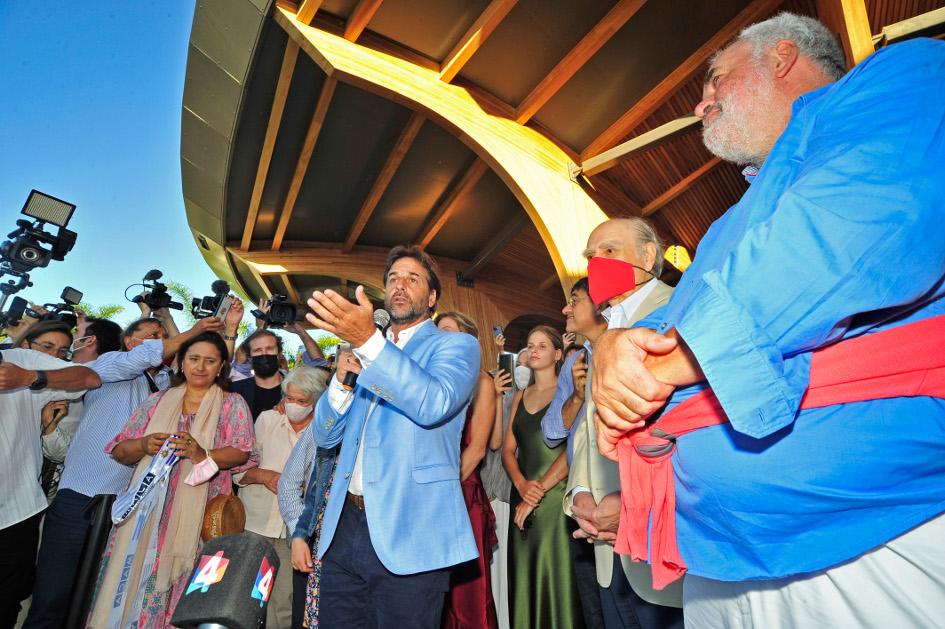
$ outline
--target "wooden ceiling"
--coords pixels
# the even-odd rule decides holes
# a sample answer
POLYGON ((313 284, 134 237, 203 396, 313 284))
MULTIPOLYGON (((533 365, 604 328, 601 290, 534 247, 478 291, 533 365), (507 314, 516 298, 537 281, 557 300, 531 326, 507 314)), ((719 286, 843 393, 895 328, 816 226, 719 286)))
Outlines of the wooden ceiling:
MULTIPOLYGON (((194 232, 212 233, 200 213, 220 204, 224 247, 242 251, 331 244, 344 253, 406 241, 421 243, 434 253, 462 262, 469 278, 509 273, 537 289, 549 304, 561 300, 554 266, 538 232, 512 195, 485 163, 442 127, 399 104, 327 77, 271 19, 275 3, 297 14, 296 20, 438 72, 440 80, 465 87, 486 111, 536 129, 560 146, 579 165, 610 149, 688 115, 700 98, 707 59, 744 27, 784 10, 820 18, 842 37, 852 59, 886 26, 945 6, 943 0, 445 0, 249 0, 264 17, 243 87, 244 95, 226 163, 223 203, 201 194, 197 172, 182 148, 185 195, 194 232)), ((645 215, 654 221, 667 244, 681 243, 693 252, 708 226, 742 195, 747 186, 737 167, 714 158, 703 147, 697 124, 685 131, 637 150, 583 181, 608 216, 645 215)), ((186 87, 184 133, 189 133, 188 96, 186 87)), ((237 264, 239 276, 252 272, 237 264)))

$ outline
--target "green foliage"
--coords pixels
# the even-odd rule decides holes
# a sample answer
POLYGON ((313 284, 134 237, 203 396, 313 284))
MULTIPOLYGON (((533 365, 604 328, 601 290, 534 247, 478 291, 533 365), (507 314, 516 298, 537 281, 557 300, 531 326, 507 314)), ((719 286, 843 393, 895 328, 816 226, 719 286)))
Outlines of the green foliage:
POLYGON ((341 343, 341 339, 335 336, 323 336, 315 340, 324 355, 328 355, 330 349, 335 347, 341 343))
POLYGON ((165 284, 167 286, 168 292, 176 298, 175 301, 178 301, 184 305, 184 309, 181 313, 186 322, 184 329, 192 327, 197 321, 191 312, 190 308, 194 294, 193 290, 186 286, 176 281, 166 281, 165 284))
POLYGON ((87 316, 94 318, 105 319, 114 321, 116 317, 125 311, 125 307, 117 304, 109 304, 100 306, 96 306, 86 303, 80 303, 77 307, 87 314, 87 316))

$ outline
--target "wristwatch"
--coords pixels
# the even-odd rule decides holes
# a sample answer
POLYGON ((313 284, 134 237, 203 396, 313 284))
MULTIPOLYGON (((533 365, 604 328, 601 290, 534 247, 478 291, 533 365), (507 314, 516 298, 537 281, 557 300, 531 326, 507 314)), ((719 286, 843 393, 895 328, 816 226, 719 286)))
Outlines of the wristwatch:
POLYGON ((30 384, 28 388, 33 391, 37 391, 46 388, 48 381, 46 372, 41 370, 36 370, 36 377, 34 381, 30 384))
POLYGON ((233 341, 237 340, 238 336, 236 335, 227 335, 225 332, 221 334, 222 338, 226 341, 233 341))

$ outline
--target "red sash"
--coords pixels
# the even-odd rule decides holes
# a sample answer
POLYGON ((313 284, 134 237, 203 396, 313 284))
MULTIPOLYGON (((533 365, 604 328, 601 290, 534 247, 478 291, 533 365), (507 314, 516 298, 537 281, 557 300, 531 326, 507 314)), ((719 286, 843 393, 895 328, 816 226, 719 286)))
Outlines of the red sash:
MULTIPOLYGON (((686 567, 677 547, 675 520, 675 489, 671 457, 678 437, 698 429, 727 423, 728 419, 710 388, 679 404, 665 414, 653 425, 626 435, 617 444, 621 484, 622 510, 615 548, 616 552, 630 555, 635 560, 651 560, 654 588, 661 589, 684 575, 686 567), (652 534, 648 553, 648 525, 652 534)), ((945 316, 940 316, 837 343, 812 353, 809 387, 802 400, 800 408, 805 409, 852 402, 887 398, 923 396, 945 398, 945 316)))

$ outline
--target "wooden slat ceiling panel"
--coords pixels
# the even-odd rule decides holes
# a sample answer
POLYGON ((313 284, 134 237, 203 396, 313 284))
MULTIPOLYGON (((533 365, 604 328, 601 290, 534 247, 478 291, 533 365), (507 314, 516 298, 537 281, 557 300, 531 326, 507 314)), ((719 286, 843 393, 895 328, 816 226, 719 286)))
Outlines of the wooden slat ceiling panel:
POLYGON ((689 249, 692 253, 708 227, 732 205, 738 201, 747 187, 738 167, 731 164, 722 164, 693 185, 688 191, 665 206, 659 214, 689 249))
POLYGON ((485 277, 492 275, 509 273, 517 277, 527 278, 534 284, 537 278, 545 278, 555 272, 554 267, 546 248, 541 238, 533 224, 529 224, 485 267, 481 275, 485 277))
POLYGON ((866 0, 866 7, 870 23, 871 31, 874 35, 880 33, 885 26, 937 9, 945 7, 945 0, 866 0))

